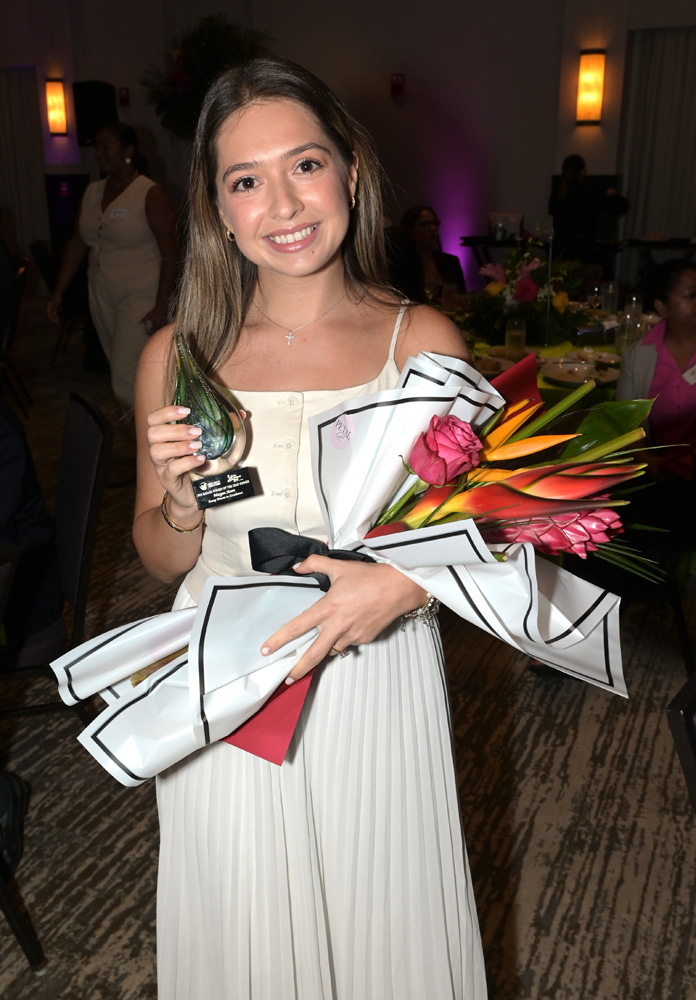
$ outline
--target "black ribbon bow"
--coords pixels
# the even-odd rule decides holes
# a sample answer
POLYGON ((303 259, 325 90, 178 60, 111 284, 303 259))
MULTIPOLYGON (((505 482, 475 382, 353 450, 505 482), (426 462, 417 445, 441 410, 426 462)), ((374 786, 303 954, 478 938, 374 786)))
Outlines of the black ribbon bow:
POLYGON ((298 574, 291 568, 297 563, 314 554, 337 559, 371 562, 376 561, 367 554, 350 550, 331 549, 323 542, 313 538, 292 534, 282 529, 271 527, 264 527, 249 530, 248 535, 252 566, 256 571, 277 575, 289 575, 301 578, 312 577, 316 579, 322 591, 327 592, 330 586, 329 576, 322 573, 298 574))

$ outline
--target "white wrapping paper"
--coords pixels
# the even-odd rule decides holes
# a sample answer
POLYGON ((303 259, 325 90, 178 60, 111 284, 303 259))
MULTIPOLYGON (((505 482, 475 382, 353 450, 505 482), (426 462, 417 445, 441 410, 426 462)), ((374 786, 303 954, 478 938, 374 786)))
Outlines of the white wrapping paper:
MULTIPOLYGON (((331 548, 361 549, 407 574, 462 617, 525 653, 579 678, 626 696, 618 632, 618 598, 537 557, 530 543, 491 547, 506 552, 507 562, 497 561, 471 519, 370 539, 363 538, 387 503, 409 487, 413 477, 405 477, 403 461, 433 416, 452 414, 479 428, 505 401, 472 367, 456 359, 427 353, 408 360, 397 388, 346 402, 309 420, 314 481, 331 548)), ((257 712, 288 674, 316 635, 316 629, 267 658, 258 653, 263 640, 322 596, 314 579, 256 577, 208 579, 198 607, 144 619, 90 640, 53 663, 63 701, 70 704, 100 692, 108 705, 78 739, 113 776, 126 785, 139 784, 212 741, 223 738, 257 712), (189 645, 188 649, 133 688, 130 674, 189 645)))
POLYGON ((167 613, 118 629, 89 641, 53 663, 63 700, 70 704, 99 692, 110 704, 77 738, 100 764, 124 785, 137 785, 211 742, 222 739, 257 712, 293 668, 317 633, 315 629, 265 658, 259 653, 262 642, 282 625, 312 605, 323 595, 315 580, 285 577, 267 578, 253 577, 207 579, 198 607, 167 613), (132 672, 189 644, 188 650, 133 687, 129 678, 132 672))
POLYGON ((537 555, 531 543, 487 546, 472 519, 364 540, 364 536, 388 502, 411 484, 412 476, 400 487, 404 474, 403 462, 432 417, 452 414, 480 428, 504 402, 492 386, 463 361, 428 353, 408 361, 397 389, 339 405, 311 419, 315 486, 332 547, 369 550, 375 558, 386 561, 407 574, 459 615, 533 657, 580 678, 627 696, 621 662, 618 619, 619 598, 571 574, 537 555), (507 562, 496 561, 492 550, 506 553, 507 562))

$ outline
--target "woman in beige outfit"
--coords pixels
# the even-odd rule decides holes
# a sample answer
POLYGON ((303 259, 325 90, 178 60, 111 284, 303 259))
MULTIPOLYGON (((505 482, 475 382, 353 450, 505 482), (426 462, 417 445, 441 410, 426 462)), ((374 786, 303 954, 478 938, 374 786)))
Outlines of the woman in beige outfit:
POLYGON ((90 251, 88 277, 90 311, 104 351, 110 363, 112 387, 116 400, 127 409, 133 408, 135 375, 140 354, 149 336, 166 323, 169 299, 174 285, 176 257, 176 214, 173 204, 161 188, 137 169, 137 138, 130 126, 115 124, 98 130, 95 148, 103 179, 89 185, 83 199, 78 226, 65 249, 55 287, 47 308, 49 318, 58 323, 61 299, 86 253, 90 251))

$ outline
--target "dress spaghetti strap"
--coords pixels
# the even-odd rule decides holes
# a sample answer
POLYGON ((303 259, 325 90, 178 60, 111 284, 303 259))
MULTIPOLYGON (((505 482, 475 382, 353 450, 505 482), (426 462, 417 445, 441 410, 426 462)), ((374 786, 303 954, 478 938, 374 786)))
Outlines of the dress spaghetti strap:
POLYGON ((403 301, 396 319, 391 341, 389 350, 388 361, 395 361, 395 350, 403 317, 408 307, 411 303, 408 301, 403 301))

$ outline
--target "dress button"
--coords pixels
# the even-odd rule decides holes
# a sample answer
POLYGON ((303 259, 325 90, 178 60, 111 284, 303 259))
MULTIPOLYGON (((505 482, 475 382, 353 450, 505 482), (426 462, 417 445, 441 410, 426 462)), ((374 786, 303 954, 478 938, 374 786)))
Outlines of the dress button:
POLYGON ((290 489, 285 489, 283 492, 283 497, 288 500, 293 498, 293 491, 289 490, 290 489))
POLYGON ((297 401, 295 397, 291 396, 287 398, 287 404, 289 407, 293 407, 297 405, 297 401))
POLYGON ((293 450, 296 446, 294 441, 290 440, 288 440, 285 444, 285 449, 289 451, 293 450))

